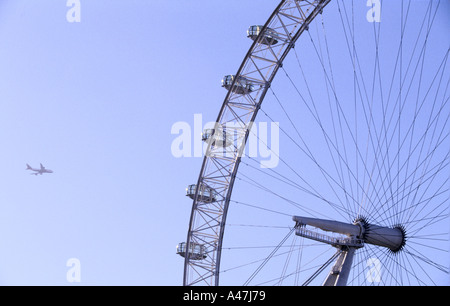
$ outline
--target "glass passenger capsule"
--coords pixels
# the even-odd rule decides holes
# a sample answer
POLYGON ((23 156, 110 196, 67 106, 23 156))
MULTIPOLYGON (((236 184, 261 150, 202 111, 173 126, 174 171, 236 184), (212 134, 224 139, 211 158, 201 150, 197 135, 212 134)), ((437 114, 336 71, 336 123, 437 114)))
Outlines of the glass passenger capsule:
POLYGON ((206 258, 207 257, 206 252, 206 247, 203 245, 195 243, 190 243, 189 248, 190 250, 187 252, 187 244, 184 242, 182 242, 177 245, 176 249, 176 253, 185 258, 187 253, 189 254, 189 258, 195 260, 201 260, 206 258))
POLYGON ((234 80, 237 77, 234 75, 226 75, 222 80, 222 87, 226 88, 227 90, 231 90, 230 89, 234 92, 238 94, 246 94, 251 92, 255 90, 255 87, 250 81, 243 77, 238 77, 235 82, 234 86, 232 85, 234 80))
POLYGON ((209 143, 212 142, 212 146, 213 145, 217 147, 227 147, 233 144, 233 139, 231 135, 229 135, 224 131, 220 132, 218 129, 216 133, 214 133, 214 129, 205 129, 202 134, 202 141, 209 143))
MULTIPOLYGON (((217 201, 217 199, 218 193, 212 188, 204 184, 200 184, 197 196, 197 201, 203 203, 212 203, 217 201)), ((190 184, 186 189, 186 196, 187 196, 194 200, 197 187, 197 185, 195 184, 190 184)))
MULTIPOLYGON (((266 28, 265 32, 263 35, 264 39, 262 39, 261 43, 268 45, 273 45, 277 44, 279 39, 277 34, 274 30, 270 28, 266 28)), ((261 25, 253 25, 252 27, 251 25, 247 31, 247 37, 251 38, 252 40, 256 40, 258 36, 263 28, 263 26, 261 25)))

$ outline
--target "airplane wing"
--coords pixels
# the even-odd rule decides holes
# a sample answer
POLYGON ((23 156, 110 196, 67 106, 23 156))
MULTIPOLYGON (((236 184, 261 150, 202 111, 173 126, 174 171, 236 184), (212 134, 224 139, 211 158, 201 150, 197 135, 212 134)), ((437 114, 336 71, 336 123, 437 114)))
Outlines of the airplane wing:
POLYGON ((41 170, 45 170, 45 168, 42 164, 41 162, 40 164, 41 170))

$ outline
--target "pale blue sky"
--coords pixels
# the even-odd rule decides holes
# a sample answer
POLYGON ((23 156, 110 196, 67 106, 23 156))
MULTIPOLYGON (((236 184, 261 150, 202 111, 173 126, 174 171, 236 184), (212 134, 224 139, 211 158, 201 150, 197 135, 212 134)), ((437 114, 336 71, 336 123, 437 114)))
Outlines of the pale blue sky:
POLYGON ((201 162, 201 158, 177 159, 171 155, 171 126, 178 121, 193 122, 193 113, 202 113, 206 121, 215 120, 224 94, 220 81, 223 75, 235 72, 250 43, 246 36, 247 25, 266 19, 273 6, 273 1, 260 1, 256 9, 252 1, 171 1, 163 0, 101 1, 81 0, 81 23, 66 22, 66 0, 0 0, 0 158, 3 163, 0 194, 0 284, 66 284, 67 259, 74 257, 81 261, 81 284, 125 284, 180 285, 182 280, 182 259, 175 254, 175 245, 186 238, 191 202, 185 195, 185 187, 196 180, 201 162), (54 170, 54 174, 35 177, 25 171, 25 162, 37 167, 41 163, 54 170))
MULTIPOLYGON (((201 163, 201 158, 173 158, 170 149, 174 137, 171 133, 171 126, 178 121, 193 123, 194 114, 202 114, 204 122, 215 120, 225 94, 220 82, 223 75, 235 73, 252 42, 245 36, 248 25, 264 23, 279 1, 269 0, 235 0, 229 1, 207 0, 81 0, 81 23, 68 23, 66 0, 0 0, 0 158, 2 165, 0 180, 0 285, 66 285, 66 260, 77 257, 81 263, 81 285, 182 285, 183 260, 175 254, 175 245, 185 239, 192 203, 185 195, 185 186, 196 182, 201 163), (53 170, 53 174, 34 176, 25 171, 26 162, 35 167, 41 163, 53 170)), ((439 25, 448 31, 448 20, 439 25)))

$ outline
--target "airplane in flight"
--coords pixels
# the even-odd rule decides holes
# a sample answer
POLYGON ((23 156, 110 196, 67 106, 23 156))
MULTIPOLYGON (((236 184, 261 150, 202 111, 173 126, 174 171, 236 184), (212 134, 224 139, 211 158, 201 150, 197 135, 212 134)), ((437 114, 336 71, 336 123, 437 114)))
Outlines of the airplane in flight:
POLYGON ((40 169, 36 169, 31 167, 29 164, 26 164, 27 167, 26 170, 31 170, 36 172, 34 173, 30 173, 33 175, 38 175, 38 174, 42 175, 44 173, 53 173, 53 171, 49 169, 46 169, 41 163, 40 165, 40 169))

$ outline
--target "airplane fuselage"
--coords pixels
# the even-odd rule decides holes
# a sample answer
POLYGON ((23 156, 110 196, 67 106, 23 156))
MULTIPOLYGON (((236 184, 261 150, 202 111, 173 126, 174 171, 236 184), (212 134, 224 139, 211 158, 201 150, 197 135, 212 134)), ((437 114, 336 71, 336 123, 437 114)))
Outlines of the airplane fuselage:
POLYGON ((27 164, 27 166, 26 170, 36 171, 34 172, 36 173, 30 173, 33 175, 38 175, 38 174, 42 175, 44 173, 53 173, 53 171, 49 169, 46 169, 41 163, 40 166, 42 166, 38 169, 32 167, 27 164))

